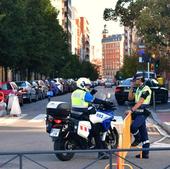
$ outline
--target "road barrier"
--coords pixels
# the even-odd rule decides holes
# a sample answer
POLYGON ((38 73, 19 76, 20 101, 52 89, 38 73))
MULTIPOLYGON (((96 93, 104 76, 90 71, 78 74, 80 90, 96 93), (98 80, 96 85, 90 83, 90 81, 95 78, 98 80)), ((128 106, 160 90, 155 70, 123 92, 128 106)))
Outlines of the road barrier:
POLYGON ((17 116, 21 115, 21 110, 18 98, 18 96, 13 95, 15 94, 10 94, 9 96, 7 109, 9 113, 9 115, 13 116, 17 116))
MULTIPOLYGON (((122 132, 120 132, 121 134, 119 136, 120 140, 119 138, 119 145, 118 150, 119 148, 122 149, 130 149, 131 147, 131 136, 130 128, 132 120, 131 118, 131 114, 129 112, 128 114, 123 121, 122 132)), ((112 163, 112 166, 116 166, 117 169, 124 169, 125 166, 129 167, 130 169, 134 169, 133 168, 131 165, 127 164, 125 164, 125 159, 127 155, 128 152, 124 151, 121 151, 117 153, 117 161, 116 163, 112 163)), ((109 167, 109 165, 106 165, 105 169, 108 169, 109 167)), ((142 158, 142 151, 140 151, 140 155, 142 158)), ((142 148, 140 147, 132 147, 133 148, 142 148)))
MULTIPOLYGON (((128 114, 123 121, 122 131, 120 132, 119 139, 119 145, 118 149, 127 149, 131 147, 131 135, 130 131, 131 119, 131 115, 129 112, 128 114)), ((124 169, 124 166, 128 166, 130 169, 134 169, 128 164, 125 164, 124 161, 126 160, 124 160, 127 154, 127 152, 123 151, 123 152, 121 151, 117 153, 117 161, 116 163, 112 163, 112 166, 116 166, 117 169, 124 169)), ((105 169, 109 169, 110 167, 108 163, 105 168, 105 169)))
MULTIPOLYGON (((33 155, 38 155, 36 156, 43 155, 61 153, 92 153, 105 152, 109 154, 109 164, 107 168, 110 169, 112 169, 112 158, 114 154, 116 157, 118 152, 123 152, 126 154, 128 153, 126 152, 144 151, 148 150, 151 151, 170 151, 170 147, 164 147, 160 148, 139 148, 123 149, 119 149, 105 150, 107 149, 99 150, 78 150, 52 151, 32 151, 18 152, 0 152, 0 157, 5 156, 10 156, 9 159, 4 162, 1 162, 0 164, 0 168, 4 168, 6 166, 11 162, 17 159, 18 157, 19 161, 18 168, 16 162, 14 166, 14 167, 19 169, 23 169, 24 161, 25 163, 24 159, 33 163, 36 165, 34 168, 37 166, 40 168, 50 169, 52 167, 48 167, 41 163, 36 160, 35 159, 33 155), (32 155, 31 157, 29 156, 32 155)), ((130 165, 134 165, 137 168, 141 169, 145 169, 138 165, 129 161, 130 160, 125 159, 123 160, 128 161, 129 164, 123 164, 123 166, 126 166, 132 169, 132 166, 130 165)), ((84 169, 89 168, 100 160, 97 158, 85 166, 80 168, 80 169, 84 169)), ((163 167, 163 165, 161 169, 168 169, 170 168, 170 164, 164 164, 168 166, 163 167)), ((12 165, 9 166, 12 168, 12 165)), ((60 161, 60 165, 61 165, 61 161, 60 161)), ((55 162, 59 162, 59 161, 57 161, 55 162)), ((1 157, 0 159, 2 159, 1 157)))

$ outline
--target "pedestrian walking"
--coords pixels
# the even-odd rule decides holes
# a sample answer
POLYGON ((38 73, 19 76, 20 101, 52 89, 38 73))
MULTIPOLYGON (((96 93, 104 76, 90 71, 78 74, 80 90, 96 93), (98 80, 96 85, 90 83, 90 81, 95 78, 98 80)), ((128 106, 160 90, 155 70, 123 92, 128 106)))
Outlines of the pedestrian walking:
MULTIPOLYGON (((150 146, 147 129, 146 126, 146 120, 149 115, 150 115, 150 111, 147 108, 149 107, 151 98, 151 90, 144 82, 145 80, 143 75, 136 74, 133 79, 131 86, 131 88, 128 95, 128 99, 131 100, 135 100, 135 104, 131 109, 129 112, 130 112, 132 116, 131 133, 133 134, 134 138, 134 140, 131 146, 136 146, 142 142, 142 148, 149 148, 150 146), (137 89, 135 88, 136 85, 137 89)), ((149 157, 149 152, 148 150, 144 150, 143 152, 142 150, 142 158, 148 159, 149 157)), ((139 154, 135 156, 137 157, 135 158, 140 158, 140 154, 139 154)))

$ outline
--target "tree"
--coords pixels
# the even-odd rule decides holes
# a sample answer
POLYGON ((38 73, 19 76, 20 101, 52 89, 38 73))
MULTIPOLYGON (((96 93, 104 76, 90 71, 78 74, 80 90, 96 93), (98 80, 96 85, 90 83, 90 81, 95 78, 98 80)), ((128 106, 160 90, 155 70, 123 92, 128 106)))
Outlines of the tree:
MULTIPOLYGON (((10 1, 1 0, 0 7, 1 11, 0 28, 0 60, 1 66, 3 66, 6 71, 8 67, 10 68, 14 68, 16 65, 17 67, 16 62, 19 58, 19 56, 24 56, 25 54, 25 52, 22 47, 23 45, 24 38, 22 33, 23 31, 24 26, 24 22, 23 21, 25 16, 24 13, 23 8, 22 8, 24 3, 23 2, 22 0, 8 0, 10 1)), ((7 77, 4 78, 7 80, 7 77)))
POLYGON ((170 17, 168 5, 167 5, 169 0, 159 1, 161 0, 135 0, 137 1, 131 0, 118 0, 115 9, 109 8, 104 10, 104 19, 107 20, 112 20, 117 21, 119 18, 122 25, 132 28, 136 26, 138 32, 137 32, 145 41, 146 45, 150 48, 155 47, 155 48, 160 47, 158 48, 163 47, 167 45, 170 40, 170 17))
POLYGON ((0 7, 1 11, 0 12, 0 56, 1 54, 0 60, 1 66, 10 68, 14 71, 21 74, 21 79, 30 79, 32 72, 41 74, 49 76, 55 72, 60 72, 64 65, 67 64, 69 55, 68 47, 66 39, 66 33, 64 32, 57 19, 58 13, 55 8, 51 6, 50 0, 1 0, 0 7))

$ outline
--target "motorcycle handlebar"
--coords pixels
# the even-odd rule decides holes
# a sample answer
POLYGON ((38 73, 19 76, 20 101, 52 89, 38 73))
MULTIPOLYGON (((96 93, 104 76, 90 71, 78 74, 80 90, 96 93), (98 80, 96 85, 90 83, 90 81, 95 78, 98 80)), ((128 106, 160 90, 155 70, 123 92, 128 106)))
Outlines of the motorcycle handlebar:
POLYGON ((101 104, 99 106, 98 104, 98 109, 106 109, 113 110, 113 111, 117 109, 115 105, 111 105, 101 104))

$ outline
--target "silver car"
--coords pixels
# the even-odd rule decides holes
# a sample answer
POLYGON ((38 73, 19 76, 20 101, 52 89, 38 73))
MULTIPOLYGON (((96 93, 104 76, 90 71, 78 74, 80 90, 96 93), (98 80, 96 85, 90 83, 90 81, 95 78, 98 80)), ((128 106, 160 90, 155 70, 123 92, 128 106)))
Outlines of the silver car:
POLYGON ((17 86, 19 87, 20 91, 22 94, 24 101, 28 101, 30 104, 31 102, 33 101, 31 100, 36 101, 38 100, 38 96, 34 87, 27 81, 16 81, 17 86))

